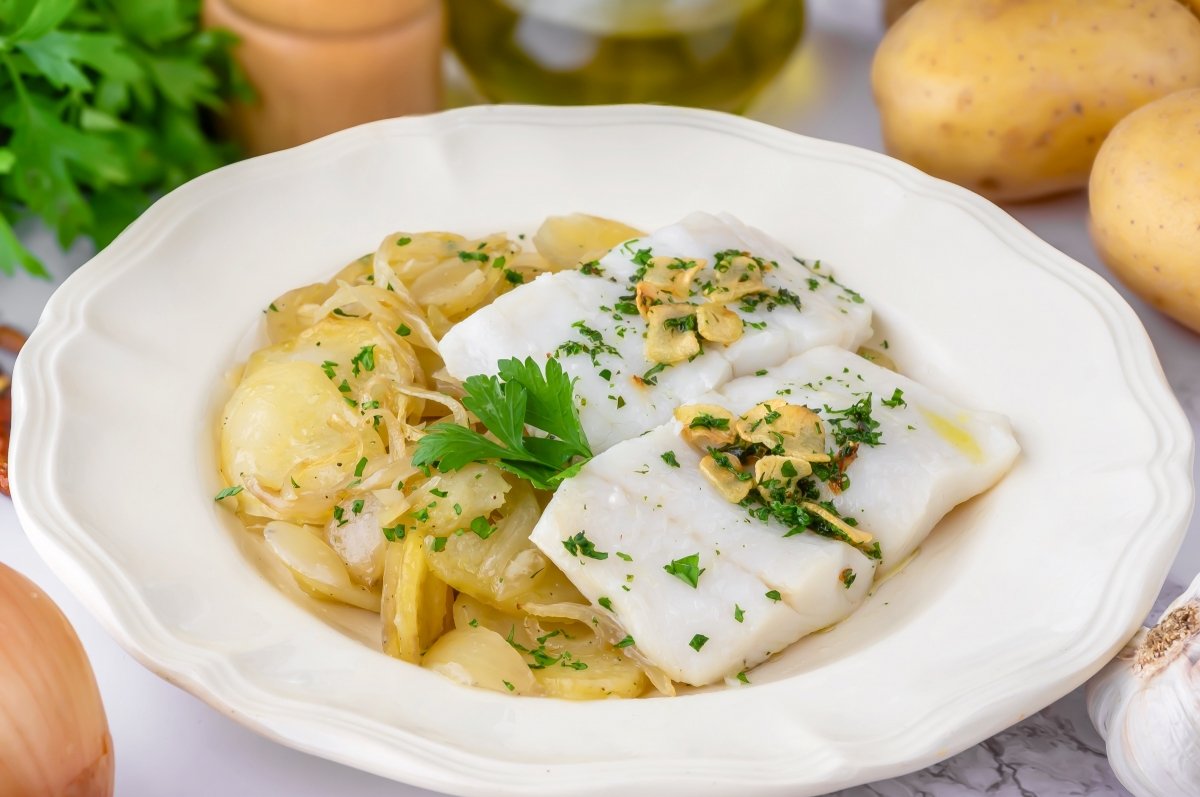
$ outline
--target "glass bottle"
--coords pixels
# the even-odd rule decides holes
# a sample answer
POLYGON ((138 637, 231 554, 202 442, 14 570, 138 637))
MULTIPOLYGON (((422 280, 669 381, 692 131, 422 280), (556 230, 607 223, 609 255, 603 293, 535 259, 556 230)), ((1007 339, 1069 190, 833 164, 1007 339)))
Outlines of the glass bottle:
POLYGON ((804 0, 447 0, 449 37, 458 57, 483 94, 493 101, 547 104, 588 104, 634 102, 657 102, 740 111, 786 61, 803 34, 804 0))

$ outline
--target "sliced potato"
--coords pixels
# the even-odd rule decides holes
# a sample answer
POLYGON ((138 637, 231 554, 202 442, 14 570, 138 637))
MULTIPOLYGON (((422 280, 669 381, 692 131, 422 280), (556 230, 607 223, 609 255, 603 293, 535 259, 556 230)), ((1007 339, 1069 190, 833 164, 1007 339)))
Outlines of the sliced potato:
POLYGON ((445 630, 449 618, 450 588, 427 568, 425 540, 420 535, 410 534, 401 542, 389 543, 385 559, 383 605, 382 609, 384 650, 390 655, 412 663, 419 663, 421 656, 445 630))
POLYGON ((375 612, 380 611, 380 596, 376 593, 353 584, 344 563, 334 550, 319 537, 319 530, 280 521, 272 521, 264 527, 263 535, 268 547, 288 569, 303 590, 314 597, 347 604, 375 612))
POLYGON ((410 494, 411 509, 405 517, 405 525, 413 532, 444 537, 466 528, 476 516, 489 516, 503 505, 510 486, 498 469, 488 465, 472 463, 457 471, 437 473, 410 494))
POLYGON ((487 627, 469 627, 453 629, 441 636, 422 657, 421 665, 440 673, 462 684, 504 693, 533 696, 541 691, 524 658, 499 634, 487 627))
POLYGON ((585 214, 578 213, 562 216, 551 216, 546 219, 533 237, 533 245, 550 266, 552 271, 574 268, 580 264, 601 258, 614 247, 626 241, 644 235, 641 231, 613 220, 585 214))
POLYGON ((643 670, 634 662, 619 651, 601 640, 582 626, 572 626, 581 633, 573 638, 558 636, 546 640, 544 646, 547 653, 558 660, 531 672, 546 695, 571 700, 590 700, 614 697, 638 697, 647 690, 649 683, 643 670))
POLYGON ((485 539, 471 531, 449 536, 442 551, 429 555, 428 564, 435 573, 457 590, 505 611, 516 612, 519 604, 526 601, 545 602, 584 602, 583 598, 563 573, 543 556, 529 540, 529 536, 540 515, 540 509, 532 491, 525 483, 518 483, 513 489, 499 516, 487 525, 492 530, 485 539))

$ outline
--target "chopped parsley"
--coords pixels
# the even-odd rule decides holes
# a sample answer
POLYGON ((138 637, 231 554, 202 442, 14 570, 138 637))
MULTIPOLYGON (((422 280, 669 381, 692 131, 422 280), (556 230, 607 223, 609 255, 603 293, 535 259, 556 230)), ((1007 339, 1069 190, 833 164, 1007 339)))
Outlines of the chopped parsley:
POLYGON ((236 486, 226 487, 217 493, 214 499, 216 501, 220 501, 237 495, 244 491, 244 486, 236 486))
POLYGON ((750 684, 746 671, 740 671, 736 677, 738 681, 744 684, 750 684))
POLYGON ((428 491, 436 497, 440 498, 444 498, 448 496, 448 492, 437 488, 432 488, 428 491))
POLYGON ((633 561, 632 556, 626 553, 619 551, 616 552, 617 557, 625 561, 629 562, 633 561))
POLYGON ((907 407, 907 403, 903 398, 903 391, 897 387, 890 398, 881 400, 881 404, 888 407, 894 408, 902 406, 907 407))
POLYGON ((375 362, 374 355, 375 345, 364 346, 351 360, 354 375, 359 376, 362 371, 374 371, 375 367, 375 362))
POLYGON ((597 560, 604 560, 608 558, 609 553, 596 550, 594 543, 587 538, 585 531, 581 531, 563 541, 564 548, 572 555, 577 557, 581 556, 597 560))
POLYGON ((882 444, 882 436, 879 430, 879 424, 872 416, 872 393, 867 393, 861 399, 845 409, 833 410, 827 404, 824 408, 835 442, 840 447, 853 442, 876 446, 882 444))
POLYGON ((665 463, 671 467, 676 468, 680 467, 676 454, 673 450, 669 450, 662 453, 661 458, 665 463))
POLYGON ((364 499, 355 499, 352 504, 352 513, 356 515, 361 514, 365 505, 364 499))
POLYGON ((405 539, 406 533, 406 526, 399 524, 392 527, 385 527, 381 529, 386 539, 390 542, 394 542, 405 539))
POLYGON ((506 689, 511 692, 515 691, 515 686, 510 682, 506 680, 501 680, 506 689))
POLYGON ((602 596, 596 601, 599 605, 609 611, 613 611, 613 607, 610 598, 602 596))
POLYGON ((604 275, 604 271, 597 260, 593 260, 584 263, 579 266, 579 271, 585 275, 602 277, 604 275))
POLYGON ((839 578, 841 582, 846 589, 849 589, 856 579, 856 575, 853 569, 847 568, 840 572, 839 578))
POLYGON ((478 516, 471 521, 468 528, 481 539, 488 539, 491 535, 497 531, 497 527, 489 523, 486 517, 482 516, 478 516))
POLYGON ((644 384, 653 386, 658 384, 657 376, 662 372, 671 366, 665 363, 657 363, 649 369, 641 376, 641 380, 644 384))
POLYGON ((767 592, 766 591, 765 596, 772 601, 777 602, 781 601, 781 593, 777 590, 771 590, 767 592))
POLYGON ((459 251, 458 256, 463 262, 473 261, 483 263, 489 262, 490 258, 485 252, 479 251, 459 251))
POLYGON ((695 634, 689 644, 690 647, 699 652, 708 640, 709 638, 702 634, 695 634))
POLYGON ((734 615, 733 615, 736 622, 740 623, 744 622, 744 611, 739 605, 735 604, 734 615))
POLYGON ((707 568, 699 568, 699 554, 697 553, 675 560, 663 567, 664 571, 676 577, 693 588, 697 588, 700 577, 707 568))
POLYGON ((616 648, 621 649, 635 645, 635 641, 633 637, 629 635, 627 635, 613 646, 616 648))
POLYGON ((361 478, 368 463, 367 457, 362 457, 358 462, 355 468, 354 475, 357 478, 361 478))
POLYGON ((507 282, 514 285, 519 285, 524 283, 524 277, 519 273, 510 269, 504 269, 504 277, 507 282))
POLYGON ((447 542, 447 537, 434 537, 431 545, 433 552, 444 552, 447 542))
POLYGON ((322 363, 321 367, 327 377, 331 380, 335 378, 335 370, 337 366, 336 362, 326 360, 322 363))
POLYGON ((663 328, 674 332, 681 333, 691 331, 696 331, 698 328, 697 315, 693 314, 667 319, 663 322, 663 328))
POLYGON ((723 430, 728 430, 730 422, 728 418, 718 418, 706 413, 700 413, 690 421, 689 428, 699 428, 723 430))
POLYGON ((408 325, 401 323, 395 330, 396 334, 402 337, 407 337, 412 333, 412 329, 408 325))
POLYGON ((555 356, 572 356, 582 354, 589 356, 594 366, 600 368, 599 355, 606 354, 620 357, 618 350, 604 340, 602 333, 587 325, 583 320, 574 322, 571 326, 578 331, 588 342, 570 340, 560 344, 554 352, 555 356))
POLYGON ((397 238, 396 245, 402 247, 407 245, 412 242, 412 238, 408 236, 397 238))

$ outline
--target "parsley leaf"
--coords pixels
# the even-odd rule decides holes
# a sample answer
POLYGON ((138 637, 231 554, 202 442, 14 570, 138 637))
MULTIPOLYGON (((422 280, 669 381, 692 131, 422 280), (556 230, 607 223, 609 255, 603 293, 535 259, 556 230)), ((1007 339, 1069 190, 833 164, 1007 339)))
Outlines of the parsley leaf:
POLYGON ((700 577, 707 568, 699 568, 699 554, 697 553, 673 561, 669 564, 664 566, 663 570, 676 577, 693 588, 697 588, 700 577))
POLYGON ((18 241, 10 225, 27 212, 42 217, 56 232, 63 246, 84 235, 103 247, 150 204, 151 198, 232 159, 234 148, 213 141, 206 132, 202 115, 232 96, 249 97, 249 88, 228 57, 234 37, 225 31, 199 29, 199 3, 126 0, 14 0, 0 4, 0 176, 0 273, 12 274, 18 267, 38 276, 47 276, 42 266, 18 241))
POLYGON ((417 444, 412 461, 418 467, 436 464, 441 471, 457 470, 472 462, 488 461, 500 468, 529 481, 539 489, 552 490, 564 479, 573 476, 592 453, 575 407, 572 382, 555 359, 547 360, 544 373, 531 357, 523 361, 512 359, 498 362, 499 376, 471 376, 464 383, 464 404, 499 442, 490 439, 471 429, 447 422, 435 424, 417 444), (526 425, 551 436, 526 435, 526 425))

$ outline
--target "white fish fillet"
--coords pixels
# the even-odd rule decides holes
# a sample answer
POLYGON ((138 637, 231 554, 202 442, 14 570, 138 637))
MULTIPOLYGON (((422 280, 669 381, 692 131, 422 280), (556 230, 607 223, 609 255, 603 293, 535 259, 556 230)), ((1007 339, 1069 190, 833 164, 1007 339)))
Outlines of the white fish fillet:
POLYGON ((950 509, 993 486, 1010 468, 1020 450, 1007 419, 995 413, 968 410, 904 376, 878 366, 853 353, 832 347, 822 347, 792 359, 762 376, 734 380, 705 399, 741 414, 763 400, 778 397, 809 407, 826 419, 827 448, 836 448, 825 407, 839 411, 872 394, 872 417, 880 424, 881 446, 859 446, 857 458, 845 469, 851 486, 839 495, 822 486, 822 491, 843 516, 854 517, 881 542, 884 570, 905 560, 950 509), (898 388, 902 393, 896 407, 885 405, 898 388))
POLYGON ((786 537, 787 528, 773 521, 763 524, 715 493, 698 470, 700 455, 678 436, 679 425, 673 421, 645 435, 620 444, 589 462, 579 475, 561 485, 530 537, 594 604, 607 597, 615 617, 634 639, 638 649, 675 680, 695 685, 709 684, 754 666, 803 636, 844 618, 866 597, 876 563, 848 544, 809 534, 786 537), (699 553, 699 567, 705 568, 695 588, 664 569, 669 563, 699 553), (604 559, 572 554, 562 542, 582 532, 604 559), (661 456, 673 450, 681 467, 670 467, 661 456), (849 567, 856 575, 847 589, 842 574, 849 567), (697 634, 708 638, 697 650, 691 645, 697 634), (779 592, 779 601, 767 596, 771 590, 779 592))
POLYGON ((495 373, 499 359, 534 357, 539 362, 554 354, 574 379, 582 423, 596 453, 667 421, 676 406, 692 400, 736 377, 778 364, 817 345, 833 345, 856 348, 871 335, 871 309, 859 296, 818 271, 796 261, 784 246, 731 217, 696 213, 647 237, 617 247, 599 262, 604 276, 591 276, 575 271, 544 275, 514 290, 455 326, 441 341, 440 349, 449 373, 456 378, 495 373), (643 354, 645 325, 641 317, 620 312, 618 304, 633 292, 627 280, 636 271, 635 253, 648 249, 655 255, 708 260, 710 270, 716 253, 727 250, 747 251, 779 265, 765 276, 768 287, 787 289, 800 298, 801 310, 783 304, 768 312, 765 305, 740 314, 747 323, 744 336, 730 346, 709 345, 701 356, 656 374, 657 384, 642 384, 637 380, 653 367, 643 354), (564 344, 597 348, 595 334, 608 349, 595 355, 559 349, 564 344))
MULTIPOLYGON (((612 447, 559 488, 531 537, 594 604, 605 598, 642 653, 676 680, 697 685, 710 683, 753 666, 807 634, 845 618, 864 600, 879 564, 848 544, 806 532, 786 537, 787 527, 751 517, 745 508, 722 499, 697 469, 701 455, 679 437, 680 425, 673 420, 642 436, 612 447), (662 569, 664 564, 696 552, 705 571, 695 589, 662 569), (580 532, 608 557, 602 560, 572 554, 563 543, 580 532), (671 467, 661 456, 672 450, 680 468, 671 467), (691 644, 696 633, 709 638, 697 651, 691 644), (849 589, 842 582, 847 568, 856 575, 849 589), (764 596, 772 588, 781 594, 778 603, 764 596), (742 609, 742 623, 735 618, 735 606, 742 609)), ((1009 469, 1019 450, 1005 418, 991 413, 968 411, 911 380, 835 347, 821 347, 792 359, 763 375, 741 378, 700 399, 742 414, 761 402, 778 397, 810 407, 824 418, 829 450, 837 448, 833 432, 839 412, 870 395, 870 416, 878 423, 879 445, 860 444, 856 459, 846 468, 850 486, 836 495, 822 483, 822 495, 879 541, 884 567, 902 562, 951 508, 992 486, 1009 469)))

